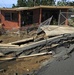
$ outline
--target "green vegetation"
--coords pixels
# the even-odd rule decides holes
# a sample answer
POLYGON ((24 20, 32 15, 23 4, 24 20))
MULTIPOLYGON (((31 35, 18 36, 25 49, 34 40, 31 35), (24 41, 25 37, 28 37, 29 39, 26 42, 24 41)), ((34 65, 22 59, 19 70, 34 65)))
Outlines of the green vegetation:
POLYGON ((74 27, 74 17, 68 20, 69 24, 69 25, 74 27))
POLYGON ((47 5, 52 6, 50 5, 55 6, 55 5, 58 6, 68 6, 66 5, 71 6, 73 6, 74 5, 74 1, 70 1, 64 0, 58 1, 56 5, 56 0, 17 0, 17 5, 13 4, 12 7, 12 8, 17 7, 30 7, 42 5, 47 5))
POLYGON ((58 1, 57 4, 59 6, 74 6, 74 1, 73 1, 61 0, 62 1, 58 1))
POLYGON ((16 7, 29 7, 42 5, 55 5, 55 0, 17 0, 17 5, 13 4, 12 8, 13 6, 13 8, 16 7))

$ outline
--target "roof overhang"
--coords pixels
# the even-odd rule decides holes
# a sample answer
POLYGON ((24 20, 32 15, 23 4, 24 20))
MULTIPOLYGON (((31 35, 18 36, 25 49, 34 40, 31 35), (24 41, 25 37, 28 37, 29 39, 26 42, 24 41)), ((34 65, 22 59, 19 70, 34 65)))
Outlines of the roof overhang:
POLYGON ((27 10, 31 10, 43 8, 48 9, 70 9, 74 8, 73 6, 48 6, 40 5, 40 6, 28 7, 24 7, 12 8, 0 8, 0 10, 4 10, 15 11, 20 11, 27 10))

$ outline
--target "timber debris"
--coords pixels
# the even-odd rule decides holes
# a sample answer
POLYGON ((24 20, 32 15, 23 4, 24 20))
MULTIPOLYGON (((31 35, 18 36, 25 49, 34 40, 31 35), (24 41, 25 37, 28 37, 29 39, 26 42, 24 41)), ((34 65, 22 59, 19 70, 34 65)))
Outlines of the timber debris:
MULTIPOLYGON (((48 60, 50 57, 53 58, 58 58, 56 57, 60 55, 55 55, 61 52, 59 49, 58 51, 56 50, 62 47, 67 48, 65 49, 70 49, 66 51, 68 52, 64 52, 63 50, 64 54, 68 54, 72 52, 72 49, 70 47, 71 45, 74 41, 74 29, 73 27, 57 26, 56 26, 45 25, 41 26, 38 28, 42 30, 36 34, 37 33, 32 34, 32 35, 30 34, 31 32, 30 33, 28 29, 27 34, 26 38, 28 39, 26 39, 25 40, 24 35, 26 35, 25 33, 22 34, 24 34, 21 38, 21 34, 20 36, 15 35, 18 37, 20 37, 20 40, 19 41, 17 40, 11 42, 5 43, 0 43, 0 58, 1 56, 0 61, 1 61, 0 64, 0 71, 4 72, 5 71, 9 69, 11 69, 12 66, 10 66, 12 62, 13 64, 14 62, 14 66, 17 62, 18 65, 18 59, 19 61, 19 62, 22 61, 24 62, 20 63, 21 65, 26 61, 23 61, 27 58, 30 58, 36 57, 36 58, 41 56, 42 58, 42 59, 39 60, 41 61, 37 61, 37 59, 35 64, 38 63, 42 64, 40 62, 44 60, 48 60), (46 56, 50 56, 49 58, 43 59, 44 58, 42 57, 46 55, 46 56), (6 63, 7 63, 7 66, 3 64, 6 63), (22 38, 24 39, 21 39, 22 38)), ((28 68, 26 68, 26 71, 30 72, 32 69, 32 71, 35 70, 31 68, 30 70, 28 65, 28 68)), ((64 56, 63 57, 64 60, 69 57, 66 55, 64 56)), ((26 64, 23 68, 21 66, 21 68, 24 73, 23 69, 24 71, 24 67, 26 66, 26 64)), ((15 73, 14 68, 13 66, 13 71, 16 75, 16 71, 15 73)), ((18 73, 20 69, 19 70, 19 66, 17 69, 18 73)), ((32 59, 28 60, 27 61, 28 64, 30 60, 32 59)), ((33 63, 34 60, 35 60, 35 59, 31 62, 33 63)), ((8 37, 12 37, 10 36, 8 35, 8 37)), ((51 16, 51 18, 50 21, 52 18, 51 16)), ((16 39, 18 39, 17 37, 16 39)), ((38 66, 37 68, 39 68, 38 66)), ((14 37, 15 39, 15 36, 14 37)))

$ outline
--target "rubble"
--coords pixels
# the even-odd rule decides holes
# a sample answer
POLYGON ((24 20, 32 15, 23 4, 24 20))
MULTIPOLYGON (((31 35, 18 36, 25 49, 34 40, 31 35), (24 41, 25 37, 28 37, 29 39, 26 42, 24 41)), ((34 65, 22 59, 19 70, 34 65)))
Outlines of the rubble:
MULTIPOLYGON (((61 26, 59 27, 59 26, 51 26, 48 28, 48 26, 46 26, 46 28, 45 28, 45 26, 42 27, 42 30, 44 30, 45 34, 44 33, 36 36, 36 35, 33 36, 33 35, 30 34, 25 34, 23 35, 22 39, 21 36, 13 36, 13 39, 12 36, 10 36, 9 35, 7 36, 7 35, 4 35, 4 37, 2 36, 2 38, 0 37, 0 39, 2 39, 3 40, 3 42, 0 44, 0 47, 2 50, 1 52, 3 52, 3 50, 6 50, 7 51, 8 50, 9 52, 8 53, 5 53, 5 55, 0 58, 1 60, 0 60, 0 69, 3 69, 7 71, 5 72, 4 73, 7 73, 5 75, 9 73, 10 74, 10 73, 17 73, 18 72, 18 74, 20 73, 21 74, 21 73, 24 74, 24 72, 31 72, 31 71, 37 70, 42 62, 45 60, 47 60, 48 61, 49 58, 51 57, 51 58, 53 58, 52 56, 59 52, 56 51, 57 48, 59 48, 63 44, 63 46, 64 48, 69 48, 70 47, 68 43, 71 43, 74 40, 74 35, 73 32, 74 32, 74 28, 64 27, 61 26), (6 43, 4 43, 4 40, 9 40, 9 41, 6 41, 6 43), (66 28, 66 31, 67 33, 64 32, 66 28), (60 29, 60 32, 58 33, 59 30, 60 29), (32 60, 32 58, 36 58, 32 60), (45 31, 48 30, 49 32, 45 31), (53 34, 54 31, 56 32, 53 34), (57 31, 57 28, 58 28, 58 31, 57 31), (69 30, 72 30, 69 32, 69 30), (32 38, 29 38, 29 37, 32 37, 32 38), (4 49, 2 49, 2 46, 4 49), (7 47, 7 48, 4 48, 4 47, 7 47), (46 58, 43 58, 45 56, 46 58), (24 60, 27 59, 27 61, 24 60), (5 63, 2 63, 2 62, 5 62, 5 63), (7 65, 4 65, 6 63, 7 65), (29 67, 31 65, 32 67, 29 67), (13 69, 16 68, 16 70, 13 69), (55 54, 52 53, 54 52, 55 54), (46 29, 47 27, 48 29, 46 29), (53 37, 51 37, 52 35, 53 37), (15 37, 17 37, 16 39, 15 37), (27 39, 24 39, 27 38, 27 39), (61 30, 61 29, 63 29, 61 30), (45 37, 47 37, 45 38, 45 37), (17 52, 17 51, 19 51, 17 52), (13 54, 11 55, 11 54, 13 54), (48 56, 50 56, 48 57, 48 56), (28 59, 28 58, 30 58, 28 59), (37 60, 35 61, 35 60, 37 60), (27 62, 25 63, 25 62, 27 62), (23 64, 25 64, 23 65, 23 64), (14 65, 12 66, 12 65, 14 65), (34 67, 36 67, 34 68, 34 67), (30 35, 30 36, 29 36, 30 35), (50 36, 50 37, 49 36, 50 36), (11 51, 11 52, 10 52, 11 51), (38 57, 39 57, 39 58, 38 57), (37 59, 38 58, 38 59, 37 59), (32 60, 32 61, 31 61, 32 60), (35 63, 34 63, 35 62, 35 63), (38 64, 38 65, 37 65, 38 64), (20 65, 20 66, 19 66, 20 65)), ((66 58, 66 57, 63 57, 63 58, 66 58)), ((71 51, 69 50, 69 52, 71 51)), ((31 33, 31 32, 28 32, 31 33)), ((59 50, 60 51, 60 50, 59 50)), ((5 52, 5 51, 4 51, 5 52)), ((3 74, 3 73, 2 74, 3 74)))

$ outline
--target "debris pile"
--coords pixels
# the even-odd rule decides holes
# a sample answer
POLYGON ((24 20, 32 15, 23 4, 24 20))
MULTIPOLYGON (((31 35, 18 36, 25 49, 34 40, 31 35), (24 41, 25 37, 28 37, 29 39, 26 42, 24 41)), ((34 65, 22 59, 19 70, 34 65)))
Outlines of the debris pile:
POLYGON ((2 24, 0 22, 0 35, 1 35, 6 33, 5 29, 4 29, 2 24))

